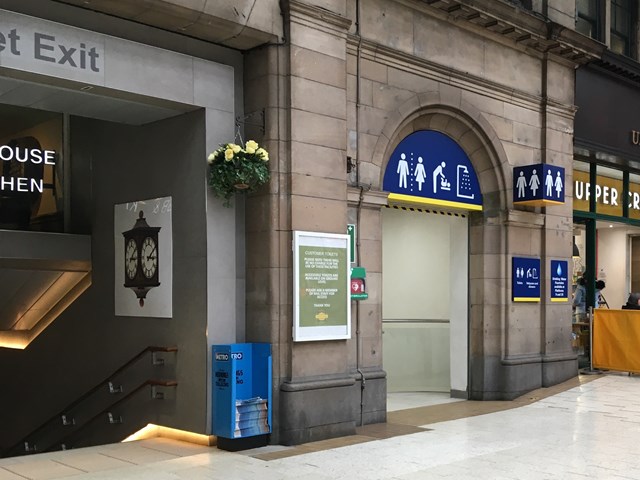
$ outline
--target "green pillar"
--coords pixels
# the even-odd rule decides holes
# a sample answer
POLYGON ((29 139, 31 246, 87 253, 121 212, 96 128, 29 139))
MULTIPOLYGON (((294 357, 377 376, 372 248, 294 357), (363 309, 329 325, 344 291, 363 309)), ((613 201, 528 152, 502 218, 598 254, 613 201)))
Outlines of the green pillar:
MULTIPOLYGON (((587 297, 586 304, 587 308, 595 306, 595 288, 596 266, 596 222, 595 218, 589 218, 586 223, 586 287, 587 297)), ((596 195, 595 187, 597 183, 597 167, 595 163, 590 163, 590 183, 589 210, 593 217, 596 213, 596 195)))

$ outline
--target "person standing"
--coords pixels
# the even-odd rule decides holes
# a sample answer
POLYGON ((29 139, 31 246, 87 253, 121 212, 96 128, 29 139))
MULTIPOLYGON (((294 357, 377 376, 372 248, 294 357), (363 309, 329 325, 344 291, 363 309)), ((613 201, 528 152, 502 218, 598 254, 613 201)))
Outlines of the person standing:
MULTIPOLYGON (((594 308, 599 308, 601 304, 600 301, 602 297, 601 292, 605 287, 606 285, 604 281, 602 280, 596 280, 595 285, 595 297, 594 308)), ((603 305, 607 303, 603 301, 603 305)))
POLYGON ((586 320, 586 280, 582 275, 577 281, 576 289, 573 296, 573 300, 572 304, 574 309, 574 322, 582 322, 586 320))

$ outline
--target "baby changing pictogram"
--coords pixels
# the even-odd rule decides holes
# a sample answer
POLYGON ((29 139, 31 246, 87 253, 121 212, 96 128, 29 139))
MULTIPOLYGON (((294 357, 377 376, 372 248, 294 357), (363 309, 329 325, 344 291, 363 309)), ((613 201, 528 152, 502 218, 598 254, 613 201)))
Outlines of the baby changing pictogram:
POLYGON ((469 158, 459 145, 444 133, 428 130, 413 132, 400 142, 392 154, 385 171, 383 186, 384 190, 390 192, 389 199, 410 202, 421 203, 472 210, 482 210, 482 197, 477 177, 469 158))

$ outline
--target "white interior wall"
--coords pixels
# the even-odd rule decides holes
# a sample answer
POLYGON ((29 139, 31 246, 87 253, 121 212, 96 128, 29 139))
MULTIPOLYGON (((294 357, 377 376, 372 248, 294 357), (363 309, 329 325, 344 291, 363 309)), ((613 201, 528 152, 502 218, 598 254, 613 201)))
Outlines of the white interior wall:
POLYGON ((388 209, 383 210, 383 363, 387 372, 388 391, 467 391, 468 236, 467 221, 465 217, 388 209))
POLYGON ((467 389, 468 373, 467 369, 468 363, 468 226, 467 218, 449 218, 451 245, 451 292, 450 307, 451 311, 450 318, 450 356, 451 390, 464 393, 467 389))
POLYGON ((610 308, 614 309, 618 309, 626 302, 629 292, 628 267, 629 263, 628 250, 628 229, 624 227, 609 228, 606 227, 597 229, 597 235, 598 239, 597 246, 597 277, 604 280, 606 284, 606 288, 602 292, 610 308))
POLYGON ((449 225, 438 215, 392 209, 384 209, 383 216, 383 320, 448 320, 450 315, 450 240, 449 225))

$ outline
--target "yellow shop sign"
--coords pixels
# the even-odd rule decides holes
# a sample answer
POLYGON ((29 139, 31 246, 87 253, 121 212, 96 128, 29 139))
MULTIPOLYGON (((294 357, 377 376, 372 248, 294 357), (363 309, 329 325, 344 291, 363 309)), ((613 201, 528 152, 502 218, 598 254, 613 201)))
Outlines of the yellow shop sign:
MULTIPOLYGON (((573 170, 574 185, 573 210, 589 212, 589 201, 592 194, 594 194, 596 199, 596 209, 597 213, 621 217, 623 213, 623 183, 622 179, 618 179, 604 176, 597 176, 596 181, 595 192, 594 193, 589 182, 589 173, 583 171, 573 170)), ((640 185, 631 182, 629 186, 628 200, 629 218, 640 219, 640 185)))

